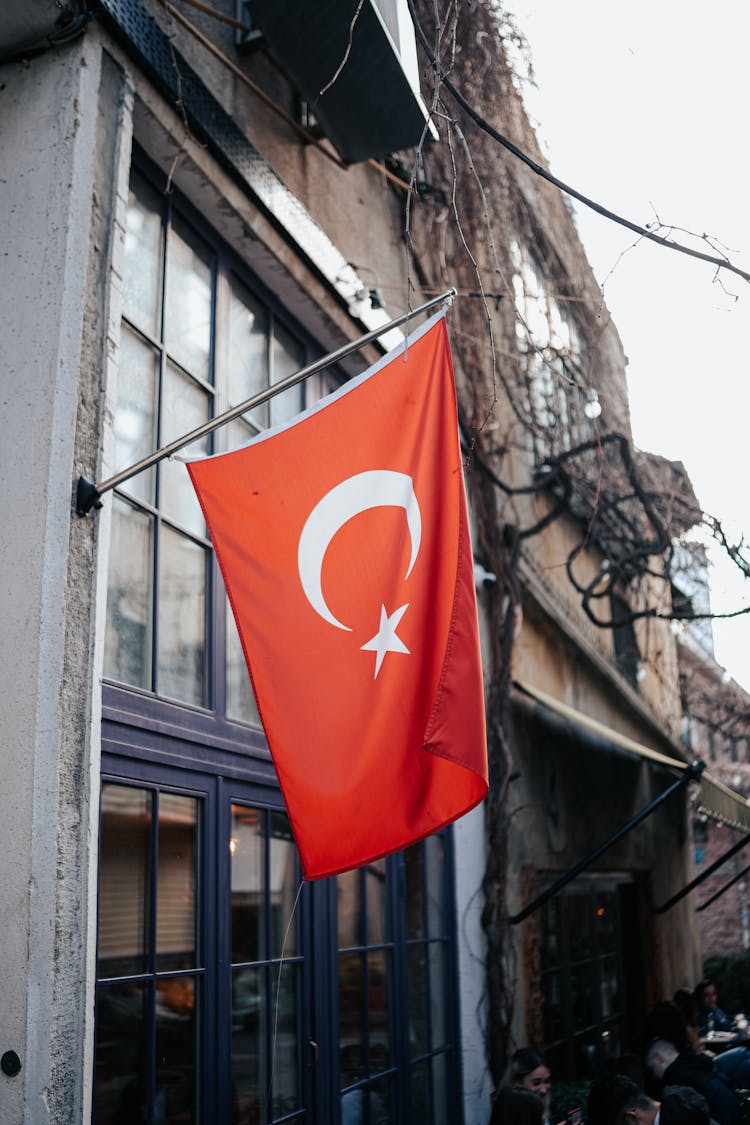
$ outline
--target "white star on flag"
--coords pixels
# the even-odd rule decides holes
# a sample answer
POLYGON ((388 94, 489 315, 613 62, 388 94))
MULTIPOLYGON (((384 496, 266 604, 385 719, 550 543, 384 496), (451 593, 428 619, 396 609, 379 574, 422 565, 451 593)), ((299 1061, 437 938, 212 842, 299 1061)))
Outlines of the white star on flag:
POLYGON ((361 646, 362 650, 373 651, 377 654, 374 677, 378 677, 386 652, 398 652, 406 654, 410 654, 409 650, 396 634, 396 630, 408 606, 408 602, 389 616, 384 605, 381 605, 381 612, 379 630, 369 641, 361 646))

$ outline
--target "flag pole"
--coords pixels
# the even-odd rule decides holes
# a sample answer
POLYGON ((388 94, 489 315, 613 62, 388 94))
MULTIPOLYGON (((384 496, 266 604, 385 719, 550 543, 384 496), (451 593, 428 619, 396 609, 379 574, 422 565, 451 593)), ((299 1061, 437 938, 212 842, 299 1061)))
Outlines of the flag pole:
POLYGON ((450 303, 457 293, 454 287, 431 299, 420 306, 403 314, 266 388, 238 405, 231 408, 102 482, 95 485, 82 476, 78 480, 76 498, 76 512, 78 516, 86 516, 92 509, 101 507, 101 496, 137 474, 170 457, 180 450, 288 389, 377 339, 388 331, 397 327, 443 302, 450 303))

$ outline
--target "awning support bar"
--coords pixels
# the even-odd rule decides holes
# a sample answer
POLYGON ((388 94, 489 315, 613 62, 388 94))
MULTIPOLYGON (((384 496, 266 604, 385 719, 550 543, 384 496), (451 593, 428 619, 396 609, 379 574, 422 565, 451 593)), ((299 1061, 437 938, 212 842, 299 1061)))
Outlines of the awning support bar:
POLYGON ((750 833, 738 841, 727 851, 665 903, 654 909, 653 914, 663 914, 704 881, 729 859, 750 843, 750 833))
POLYGON ((704 910, 721 896, 744 876, 750 869, 750 865, 748 865, 738 873, 721 888, 697 908, 697 913, 704 910))
POLYGON ((562 876, 517 914, 508 917, 508 922, 513 925, 519 923, 533 913, 586 869, 630 831, 648 817, 676 791, 685 786, 690 781, 698 781, 706 765, 701 761, 697 761, 687 766, 680 777, 636 815, 623 825, 611 836, 592 852, 585 856, 569 871, 562 876))
POLYGON ((153 452, 134 464, 101 483, 94 484, 83 477, 78 479, 76 497, 76 512, 78 516, 86 516, 90 511, 101 507, 101 495, 143 471, 173 455, 181 449, 267 401, 277 395, 379 338, 389 331, 442 303, 450 304, 458 291, 454 287, 403 314, 282 379, 163 447, 153 452))

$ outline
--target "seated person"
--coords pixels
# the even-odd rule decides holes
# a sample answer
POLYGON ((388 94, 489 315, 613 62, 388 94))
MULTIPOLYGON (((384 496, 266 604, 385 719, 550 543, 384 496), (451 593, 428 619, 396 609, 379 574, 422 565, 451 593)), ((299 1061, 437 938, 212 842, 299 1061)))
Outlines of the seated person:
MULTIPOLYGON (((694 991, 694 995, 698 1006, 698 1026, 701 1037, 706 1037, 711 1030, 717 1031, 736 1032, 733 1022, 718 1006, 718 994, 714 982, 709 979, 704 979, 698 983, 694 991)), ((738 1041, 742 1039, 743 1035, 738 1035, 738 1041)))
POLYGON ((699 1008, 694 993, 682 988, 675 993, 674 1002, 680 1010, 686 1022, 686 1031, 689 1042, 697 1053, 704 1053, 714 1059, 714 1066, 726 1080, 734 1090, 746 1089, 750 1088, 750 1050, 745 1046, 738 1046, 725 1051, 716 1056, 706 1048, 701 1039, 699 1029, 699 1008))
POLYGON ((653 1125, 660 1110, 660 1104, 646 1095, 636 1083, 623 1074, 604 1074, 593 1082, 589 1091, 586 1117, 587 1125, 653 1125))
POLYGON ((742 1125, 743 1117, 739 1100, 721 1074, 714 1069, 714 1060, 705 1054, 699 1054, 694 1051, 687 1038, 684 1020, 678 1008, 673 1004, 665 1003, 660 1005, 650 1013, 648 1021, 650 1044, 646 1053, 646 1065, 661 1085, 662 1089, 673 1086, 687 1086, 703 1096, 708 1104, 711 1118, 721 1125, 742 1125))
POLYGON ((589 1092, 587 1125, 657 1125, 705 1125, 710 1125, 710 1115, 707 1101, 693 1089, 672 1085, 665 1088, 661 1103, 647 1096, 637 1083, 623 1074, 609 1073, 601 1076, 594 1081, 589 1092))
POLYGON ((535 1049, 526 1047, 518 1049, 513 1055, 503 1078, 503 1086, 519 1086, 527 1089, 541 1097, 545 1108, 544 1121, 548 1122, 550 1087, 551 1089, 551 1073, 541 1055, 535 1049))

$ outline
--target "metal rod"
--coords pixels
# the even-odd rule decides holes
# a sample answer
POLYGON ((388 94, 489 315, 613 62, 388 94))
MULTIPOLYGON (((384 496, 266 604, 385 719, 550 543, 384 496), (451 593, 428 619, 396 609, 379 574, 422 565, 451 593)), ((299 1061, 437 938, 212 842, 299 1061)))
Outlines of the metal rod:
POLYGON ((720 897, 746 874, 750 869, 750 865, 748 865, 737 874, 707 900, 696 908, 697 912, 703 911, 717 899, 720 897))
POLYGON ((729 859, 750 843, 750 833, 735 844, 689 883, 662 905, 654 909, 653 914, 659 914, 664 913, 704 881, 729 859))
POLYGON ((678 789, 684 786, 691 780, 697 780, 704 768, 704 763, 697 762, 687 767, 684 773, 639 813, 621 827, 597 848, 582 859, 572 868, 517 914, 508 917, 508 922, 513 925, 522 921, 540 907, 586 869, 597 859, 630 831, 650 815, 678 789))
POLYGON ((100 507, 100 496, 217 429, 299 383, 321 370, 335 363, 380 337, 387 332, 424 313, 443 302, 452 300, 458 291, 453 287, 445 292, 431 299, 415 309, 406 312, 387 323, 315 361, 299 371, 288 376, 145 457, 101 483, 93 484, 82 477, 78 480, 76 512, 80 516, 85 516, 95 507, 100 507))

